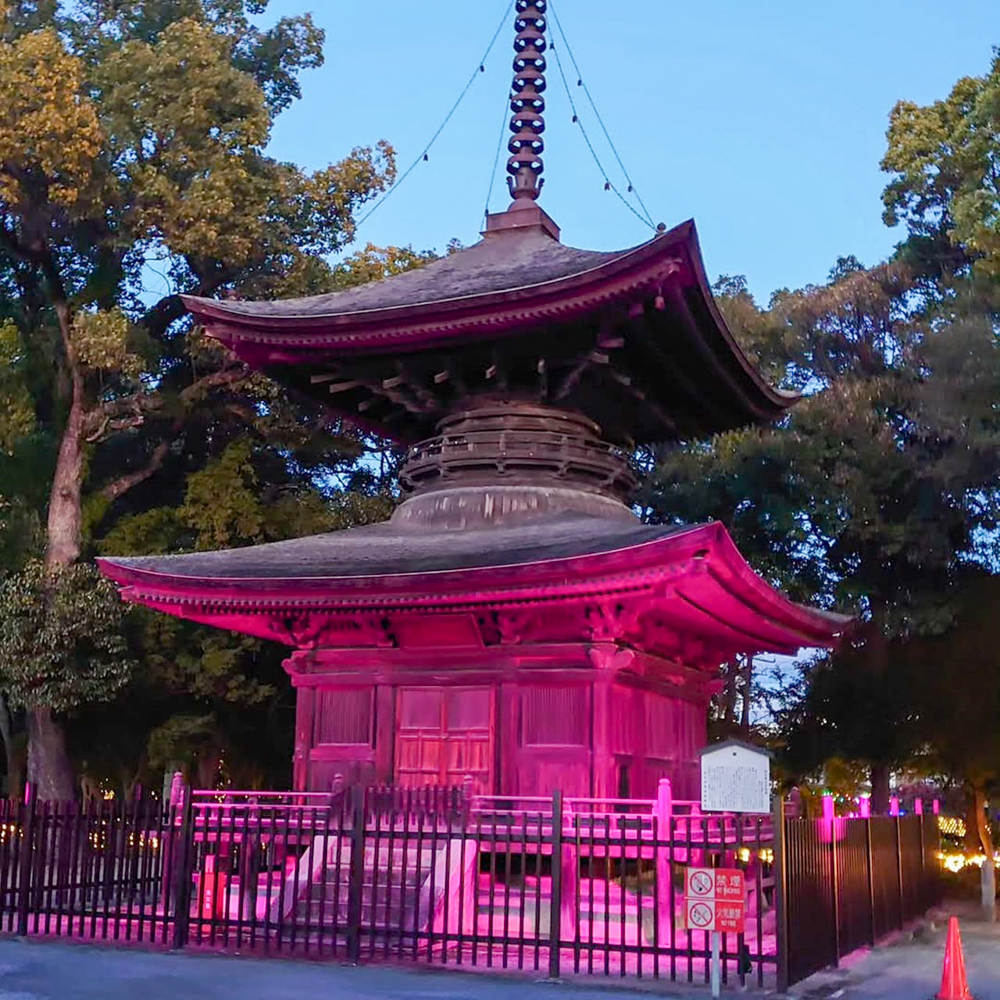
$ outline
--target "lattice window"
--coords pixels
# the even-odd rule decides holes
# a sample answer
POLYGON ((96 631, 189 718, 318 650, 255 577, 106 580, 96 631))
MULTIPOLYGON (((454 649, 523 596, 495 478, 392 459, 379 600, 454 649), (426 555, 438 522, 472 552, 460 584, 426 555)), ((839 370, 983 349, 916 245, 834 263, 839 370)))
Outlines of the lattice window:
POLYGON ((552 687, 524 691, 522 698, 522 743, 526 746, 585 746, 589 744, 588 738, 590 729, 586 691, 581 688, 558 688, 552 687))
POLYGON ((319 691, 314 724, 314 744, 357 745, 362 744, 371 745, 373 736, 373 706, 374 690, 370 688, 319 691))

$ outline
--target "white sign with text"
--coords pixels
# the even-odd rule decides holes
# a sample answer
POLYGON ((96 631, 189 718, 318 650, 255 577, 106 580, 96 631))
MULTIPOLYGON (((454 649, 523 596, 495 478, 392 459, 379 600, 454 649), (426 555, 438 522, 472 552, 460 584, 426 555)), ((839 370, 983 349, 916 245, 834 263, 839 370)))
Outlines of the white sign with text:
POLYGON ((725 741, 701 751, 701 809, 706 812, 756 813, 770 813, 771 806, 770 754, 766 751, 735 741, 725 741))

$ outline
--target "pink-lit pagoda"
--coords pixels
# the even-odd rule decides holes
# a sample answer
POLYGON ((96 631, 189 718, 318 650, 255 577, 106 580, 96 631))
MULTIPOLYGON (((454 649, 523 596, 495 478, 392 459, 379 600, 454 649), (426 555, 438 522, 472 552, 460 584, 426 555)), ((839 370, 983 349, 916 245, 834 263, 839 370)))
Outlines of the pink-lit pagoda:
POLYGON ((339 774, 350 783, 455 784, 471 775, 479 791, 504 795, 653 796, 659 777, 670 777, 677 798, 696 797, 698 751, 706 741, 707 707, 718 666, 737 655, 835 644, 846 619, 792 603, 753 573, 718 522, 686 527, 644 525, 627 505, 635 483, 629 459, 637 445, 699 437, 781 416, 797 397, 770 387, 743 354, 712 301, 692 221, 632 249, 608 253, 567 248, 549 216, 539 206, 545 79, 545 1, 517 0, 509 209, 489 217, 481 242, 422 268, 343 292, 276 302, 184 300, 200 324, 249 365, 372 430, 410 446, 400 473, 403 500, 386 523, 239 550, 101 561, 126 598, 172 615, 284 643, 293 650, 285 665, 297 692, 294 788, 327 789, 339 774))

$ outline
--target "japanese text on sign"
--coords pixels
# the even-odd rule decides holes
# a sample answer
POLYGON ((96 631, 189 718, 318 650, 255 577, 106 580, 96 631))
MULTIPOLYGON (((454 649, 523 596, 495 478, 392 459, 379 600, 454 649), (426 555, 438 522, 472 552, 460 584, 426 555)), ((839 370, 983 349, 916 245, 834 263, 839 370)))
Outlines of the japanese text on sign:
POLYGON ((769 756, 753 748, 728 742, 703 751, 701 755, 701 808, 705 811, 716 811, 740 813, 767 813, 770 809, 771 782, 769 756))
POLYGON ((727 933, 743 933, 745 921, 745 881, 743 873, 736 869, 686 868, 685 875, 684 926, 690 930, 716 931, 727 933))

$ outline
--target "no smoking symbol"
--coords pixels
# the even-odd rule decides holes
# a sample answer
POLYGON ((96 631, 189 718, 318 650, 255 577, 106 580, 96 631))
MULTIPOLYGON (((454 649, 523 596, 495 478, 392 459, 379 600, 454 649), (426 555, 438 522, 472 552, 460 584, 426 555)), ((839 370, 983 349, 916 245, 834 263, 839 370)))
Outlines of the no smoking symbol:
POLYGON ((712 923, 713 913, 712 908, 703 903, 697 903, 690 908, 689 913, 690 923, 696 927, 700 928, 704 928, 708 926, 712 923))
POLYGON ((695 872, 691 878, 690 883, 690 888, 693 895, 706 896, 712 892, 714 885, 714 881, 708 873, 700 872, 695 872))

